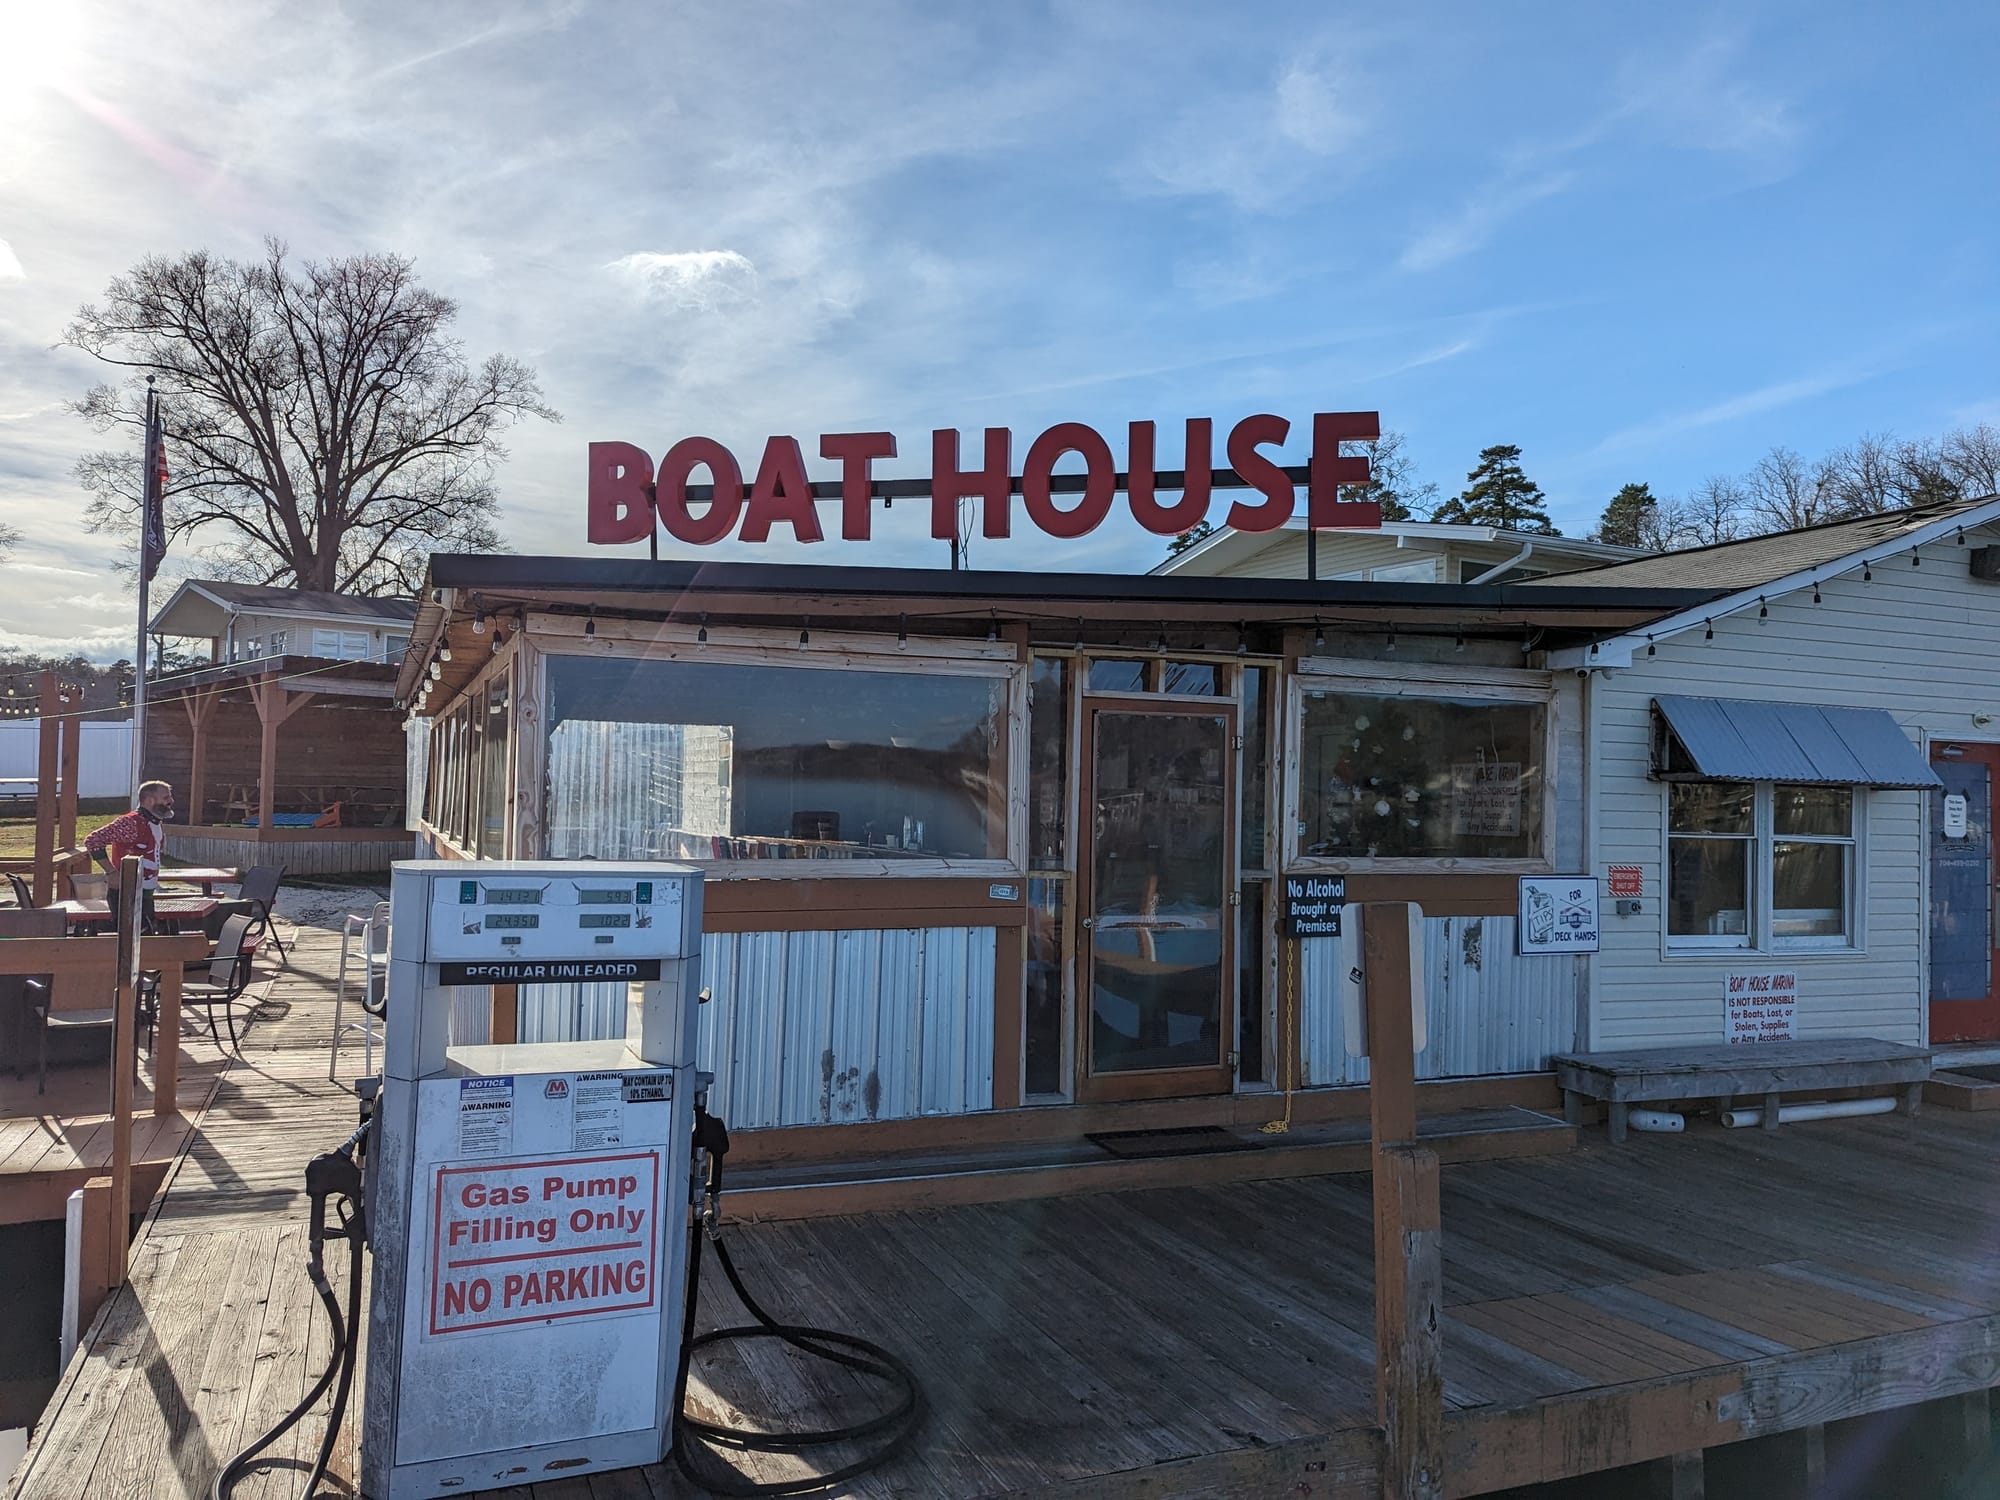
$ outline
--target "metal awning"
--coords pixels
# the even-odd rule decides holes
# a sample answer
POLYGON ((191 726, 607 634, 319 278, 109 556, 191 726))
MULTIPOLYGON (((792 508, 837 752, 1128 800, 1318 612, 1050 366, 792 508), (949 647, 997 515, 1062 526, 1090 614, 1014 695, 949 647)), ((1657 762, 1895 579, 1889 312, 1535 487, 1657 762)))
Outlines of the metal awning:
POLYGON ((1664 780, 1723 779, 1929 789, 1941 784, 1919 752, 1888 712, 1877 709, 1660 695, 1653 702, 1669 740, 1655 756, 1655 774, 1664 780))

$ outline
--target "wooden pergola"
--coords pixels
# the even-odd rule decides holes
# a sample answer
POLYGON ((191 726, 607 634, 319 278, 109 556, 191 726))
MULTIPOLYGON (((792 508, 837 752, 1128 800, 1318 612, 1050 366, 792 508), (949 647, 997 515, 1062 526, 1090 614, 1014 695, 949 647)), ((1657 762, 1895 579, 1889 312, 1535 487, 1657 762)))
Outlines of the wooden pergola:
POLYGON ((62 682, 54 670, 45 668, 41 673, 35 698, 39 732, 36 786, 36 827, 33 854, 27 862, 17 859, 0 861, 0 871, 27 874, 35 903, 43 906, 67 892, 60 889, 69 868, 83 857, 76 841, 77 797, 82 722, 80 689, 62 682))

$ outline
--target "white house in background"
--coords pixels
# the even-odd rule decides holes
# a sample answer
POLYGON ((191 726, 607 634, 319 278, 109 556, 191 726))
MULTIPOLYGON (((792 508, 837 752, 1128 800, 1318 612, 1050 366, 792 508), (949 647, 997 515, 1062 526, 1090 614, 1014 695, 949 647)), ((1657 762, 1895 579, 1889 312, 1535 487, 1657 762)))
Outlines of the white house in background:
MULTIPOLYGON (((1323 529, 1314 534, 1315 576, 1321 580, 1409 583, 1511 583, 1655 555, 1647 551, 1572 538, 1531 535, 1495 527, 1414 522, 1386 522, 1378 529, 1323 529)), ((1294 517, 1281 529, 1257 534, 1221 529, 1149 571, 1161 575, 1308 578, 1308 543, 1304 517, 1294 517)))
POLYGON ((1744 996, 1786 993, 1785 980, 1760 990, 1757 976, 1789 976, 1796 1004, 1765 1007, 1767 1019, 1802 1036, 1864 1036, 1911 1044, 2000 1040, 2000 967, 1993 909, 2000 866, 1992 819, 2000 750, 2000 497, 1916 508, 1617 564, 1547 582, 1599 590, 1720 585, 1733 593, 1621 635, 1551 654, 1551 666, 1582 678, 1588 872, 1602 877, 1602 950, 1592 959, 1588 1046, 1605 1051, 1729 1040, 1731 976, 1744 996))
POLYGON ((286 656, 399 664, 408 645, 417 606, 413 599, 370 597, 197 579, 184 581, 151 620, 148 631, 156 637, 196 638, 210 643, 210 661, 228 663, 286 656))

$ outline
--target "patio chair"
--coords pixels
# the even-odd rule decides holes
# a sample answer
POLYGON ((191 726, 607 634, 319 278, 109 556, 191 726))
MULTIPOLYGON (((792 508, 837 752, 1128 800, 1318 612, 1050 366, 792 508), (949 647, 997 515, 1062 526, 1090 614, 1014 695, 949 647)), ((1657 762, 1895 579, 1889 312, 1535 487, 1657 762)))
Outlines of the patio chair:
POLYGON ((252 904, 254 915, 250 936, 259 941, 267 934, 276 946, 282 962, 289 963, 289 954, 272 921, 272 907, 285 871, 283 866, 264 865, 253 867, 245 871, 239 886, 238 899, 252 904))
POLYGON ((249 945, 253 917, 239 914, 226 921, 204 975, 192 971, 183 983, 182 1008, 204 1011, 212 1039, 221 1044, 215 1018, 215 1010, 221 1009, 228 1029, 230 1047, 240 1055, 240 1045, 234 1017, 234 1006, 249 986, 255 949, 249 945))
MULTIPOLYGON (((39 1014, 38 1007, 45 1002, 48 992, 48 976, 0 974, 0 1023, 6 1024, 6 1054, 13 1077, 21 1077, 29 1050, 28 1029, 39 1014)), ((0 938, 62 938, 67 928, 60 912, 25 909, 0 911, 0 938)))
POLYGON ((11 888, 17 908, 24 911, 36 909, 29 883, 21 874, 7 871, 6 878, 11 888))
POLYGON ((389 951, 390 902, 376 902, 369 916, 349 912, 344 919, 340 962, 338 967, 328 1081, 336 1081, 339 1048, 347 1032, 359 1032, 364 1042, 364 1074, 373 1073, 373 1046, 382 1040, 382 1030, 373 1018, 381 1014, 387 987, 389 951), (362 983, 361 1019, 343 1023, 345 992, 351 952, 362 983), (360 939, 359 952, 353 952, 354 940, 360 939))

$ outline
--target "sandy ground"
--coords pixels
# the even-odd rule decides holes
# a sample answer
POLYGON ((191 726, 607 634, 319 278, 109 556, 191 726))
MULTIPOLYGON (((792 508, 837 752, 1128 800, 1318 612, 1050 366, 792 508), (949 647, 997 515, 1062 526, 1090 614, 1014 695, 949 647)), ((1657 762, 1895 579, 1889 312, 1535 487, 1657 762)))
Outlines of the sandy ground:
POLYGON ((369 915, 376 901, 388 899, 388 886, 363 886, 341 887, 294 887, 281 885, 276 904, 277 915, 289 923, 335 931, 341 930, 345 916, 350 913, 369 915))

